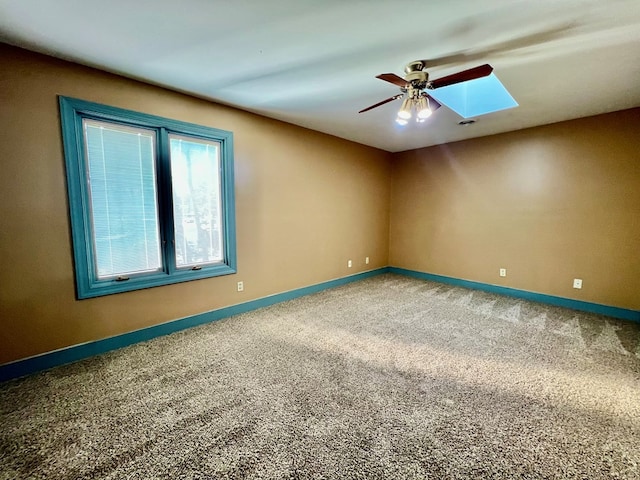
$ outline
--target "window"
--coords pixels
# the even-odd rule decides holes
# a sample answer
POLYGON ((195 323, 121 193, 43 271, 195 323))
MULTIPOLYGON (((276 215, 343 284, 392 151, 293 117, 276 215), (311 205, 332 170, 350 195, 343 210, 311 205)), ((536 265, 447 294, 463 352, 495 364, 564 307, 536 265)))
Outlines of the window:
POLYGON ((60 104, 74 254, 77 295, 81 299, 232 273, 236 273, 232 133, 224 131, 60 96, 60 104))

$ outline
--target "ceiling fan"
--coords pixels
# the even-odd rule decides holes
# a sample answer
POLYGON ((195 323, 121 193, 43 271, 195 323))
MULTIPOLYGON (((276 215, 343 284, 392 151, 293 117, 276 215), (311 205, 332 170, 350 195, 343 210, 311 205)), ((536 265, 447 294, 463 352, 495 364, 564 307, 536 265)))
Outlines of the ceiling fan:
POLYGON ((383 73, 375 77, 400 87, 400 93, 357 112, 362 113, 400 98, 404 98, 396 120, 401 125, 406 125, 412 116, 412 109, 416 109, 416 120, 419 124, 423 122, 442 105, 424 90, 431 90, 488 76, 493 70, 489 63, 430 81, 429 76, 425 69, 430 60, 420 60, 409 63, 404 69, 406 74, 404 78, 392 73, 383 73))

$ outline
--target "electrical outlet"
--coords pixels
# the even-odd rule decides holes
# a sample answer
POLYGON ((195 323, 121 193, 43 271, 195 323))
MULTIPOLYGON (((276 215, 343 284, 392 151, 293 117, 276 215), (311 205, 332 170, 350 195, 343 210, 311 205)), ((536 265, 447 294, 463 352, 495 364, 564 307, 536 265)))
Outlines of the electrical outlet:
POLYGON ((500 277, 506 277, 507 275, 507 270, 505 268, 501 268, 500 267, 499 272, 500 277))
POLYGON ((348 268, 351 268, 352 266, 352 260, 348 260, 348 268))
POLYGON ((574 279, 573 282, 573 288, 576 289, 581 289, 582 287, 582 279, 574 279))
POLYGON ((369 264, 370 262, 370 260, 368 256, 366 257, 365 258, 365 264, 369 264))
POLYGON ((242 292, 244 290, 244 286, 242 281, 238 281, 240 282, 237 282, 237 290, 238 292, 242 292))

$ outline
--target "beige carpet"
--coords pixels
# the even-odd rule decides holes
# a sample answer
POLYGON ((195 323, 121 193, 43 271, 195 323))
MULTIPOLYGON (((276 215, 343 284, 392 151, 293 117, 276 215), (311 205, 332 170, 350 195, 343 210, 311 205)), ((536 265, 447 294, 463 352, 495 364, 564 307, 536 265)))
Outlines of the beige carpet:
POLYGON ((640 325, 455 287, 387 274, 207 325, 0 385, 0 479, 69 479, 92 478, 127 479, 518 479, 640 479, 640 325))

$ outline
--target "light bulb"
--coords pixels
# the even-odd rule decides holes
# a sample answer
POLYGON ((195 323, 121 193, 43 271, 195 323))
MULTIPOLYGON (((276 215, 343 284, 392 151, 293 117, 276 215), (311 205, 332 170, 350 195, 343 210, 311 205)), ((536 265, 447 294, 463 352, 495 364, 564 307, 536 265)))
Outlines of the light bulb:
POLYGON ((431 109, 429 107, 428 100, 427 98, 423 96, 418 100, 417 111, 418 109, 417 116, 418 118, 423 120, 429 117, 432 113, 431 109))
POLYGON ((408 121, 408 120, 399 116, 395 119, 396 123, 402 126, 407 125, 408 121))
POLYGON ((409 97, 405 97, 403 101, 402 105, 398 113, 398 117, 407 120, 411 118, 411 109, 412 103, 410 98, 409 97))
POLYGON ((418 113, 418 118, 425 120, 432 114, 431 110, 427 108, 428 109, 420 110, 418 113))

